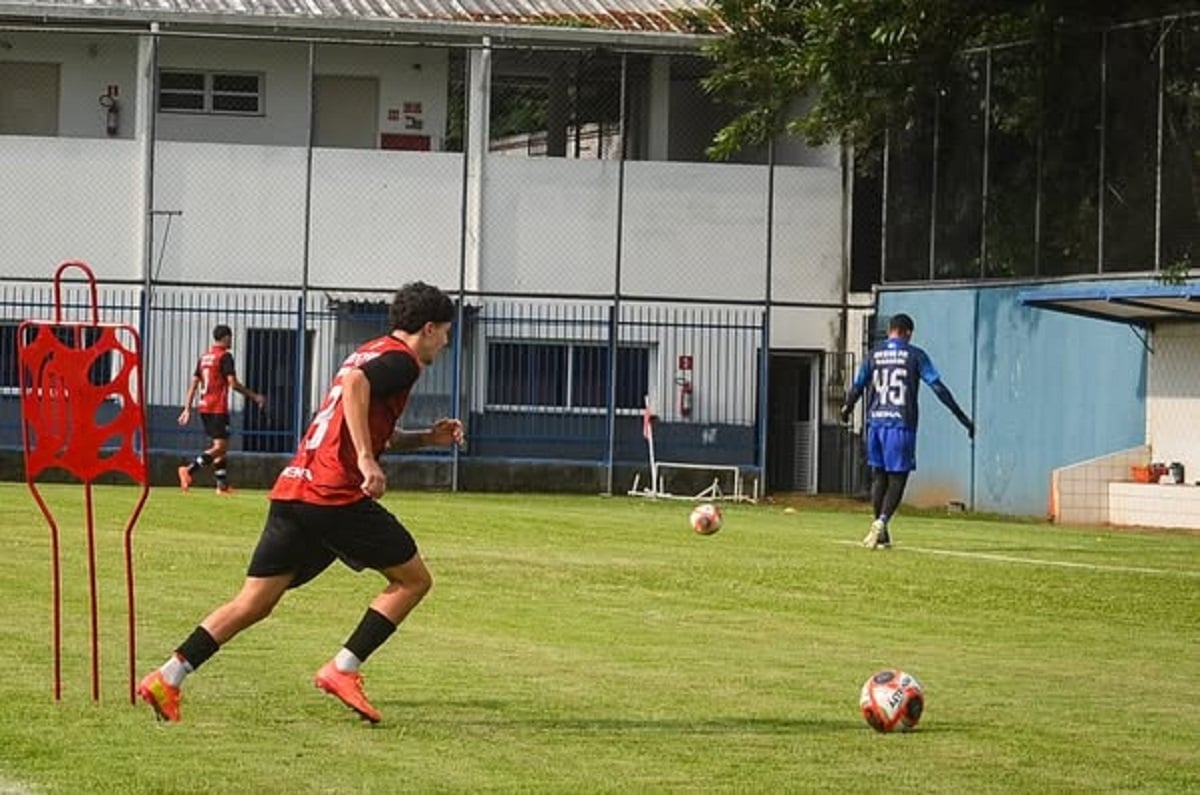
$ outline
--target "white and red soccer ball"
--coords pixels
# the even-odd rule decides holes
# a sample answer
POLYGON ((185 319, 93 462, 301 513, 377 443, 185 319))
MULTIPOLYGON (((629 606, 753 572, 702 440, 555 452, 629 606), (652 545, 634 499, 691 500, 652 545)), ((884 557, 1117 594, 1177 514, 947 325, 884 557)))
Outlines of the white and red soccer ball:
POLYGON ((723 520, 722 514, 718 506, 710 503, 704 503, 696 506, 691 512, 689 519, 690 525, 694 532, 701 535, 710 535, 717 532, 721 528, 723 520))
POLYGON ((923 688, 916 678, 898 669, 883 669, 872 675, 863 685, 860 696, 860 708, 865 721, 877 732, 908 731, 916 727, 924 711, 925 703, 923 688))

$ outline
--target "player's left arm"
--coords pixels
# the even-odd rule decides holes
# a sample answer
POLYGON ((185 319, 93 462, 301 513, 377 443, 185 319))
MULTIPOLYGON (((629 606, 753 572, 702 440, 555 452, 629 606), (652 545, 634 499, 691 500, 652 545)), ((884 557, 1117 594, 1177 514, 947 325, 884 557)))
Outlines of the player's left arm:
POLYGON ((417 430, 406 430, 398 427, 390 437, 388 445, 390 449, 401 451, 418 449, 424 447, 454 445, 462 444, 464 437, 464 425, 459 419, 444 418, 438 420, 429 428, 417 430))
POLYGON ((975 430, 973 421, 958 404, 950 390, 942 381, 938 372, 925 352, 920 350, 918 357, 920 376, 938 398, 951 412, 967 431, 968 437, 973 439, 975 430))
POLYGON ((252 390, 242 383, 237 377, 231 353, 225 353, 220 362, 221 372, 225 378, 229 388, 261 407, 265 404, 265 396, 252 390))
MULTIPOLYGON (((372 399, 388 399, 398 394, 410 392, 421 374, 421 367, 411 355, 393 350, 364 363, 361 367, 370 385, 370 395, 372 399)), ((463 424, 457 419, 439 419, 431 428, 406 430, 396 426, 388 440, 386 448, 403 452, 430 446, 441 446, 461 443, 463 439, 463 424)))

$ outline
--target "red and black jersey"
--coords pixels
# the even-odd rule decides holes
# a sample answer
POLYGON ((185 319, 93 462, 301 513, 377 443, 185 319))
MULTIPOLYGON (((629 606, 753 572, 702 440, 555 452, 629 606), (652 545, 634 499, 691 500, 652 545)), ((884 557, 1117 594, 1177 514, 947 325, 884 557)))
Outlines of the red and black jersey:
POLYGON ((235 374, 234 360, 228 349, 220 346, 214 346, 199 358, 194 374, 201 382, 199 405, 199 412, 207 414, 229 414, 228 394, 229 390, 228 377, 235 374))
POLYGON ((321 505, 344 505, 363 499, 365 495, 361 488, 363 477, 357 465, 358 456, 344 418, 342 396, 342 378, 354 368, 362 369, 370 386, 368 422, 373 453, 378 456, 384 451, 407 402, 409 394, 421 372, 421 365, 415 354, 406 344, 392 336, 384 336, 370 341, 361 346, 344 361, 292 460, 279 476, 268 498, 275 500, 292 500, 321 505))

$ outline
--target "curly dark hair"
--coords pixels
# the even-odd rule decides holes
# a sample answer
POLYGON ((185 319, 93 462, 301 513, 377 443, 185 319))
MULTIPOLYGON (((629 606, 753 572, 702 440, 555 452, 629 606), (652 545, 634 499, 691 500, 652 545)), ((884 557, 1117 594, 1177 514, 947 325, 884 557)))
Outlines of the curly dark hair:
POLYGON ((213 330, 213 339, 219 341, 224 338, 232 336, 232 330, 228 325, 222 324, 217 324, 213 330))
POLYGON ((422 282, 413 282, 404 285, 397 291, 389 308, 389 322, 392 330, 399 330, 409 333, 416 333, 428 322, 440 323, 453 321, 455 313, 453 301, 441 289, 422 282))

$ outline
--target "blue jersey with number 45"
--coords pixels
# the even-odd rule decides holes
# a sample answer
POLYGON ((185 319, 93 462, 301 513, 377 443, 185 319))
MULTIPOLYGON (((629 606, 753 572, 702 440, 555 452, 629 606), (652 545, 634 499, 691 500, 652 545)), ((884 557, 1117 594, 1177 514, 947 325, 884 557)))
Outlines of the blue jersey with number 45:
POLYGON ((854 387, 868 395, 866 418, 868 424, 877 426, 900 427, 916 430, 918 422, 918 392, 919 380, 931 385, 941 378, 925 351, 893 336, 872 350, 864 361, 854 381, 854 387))

